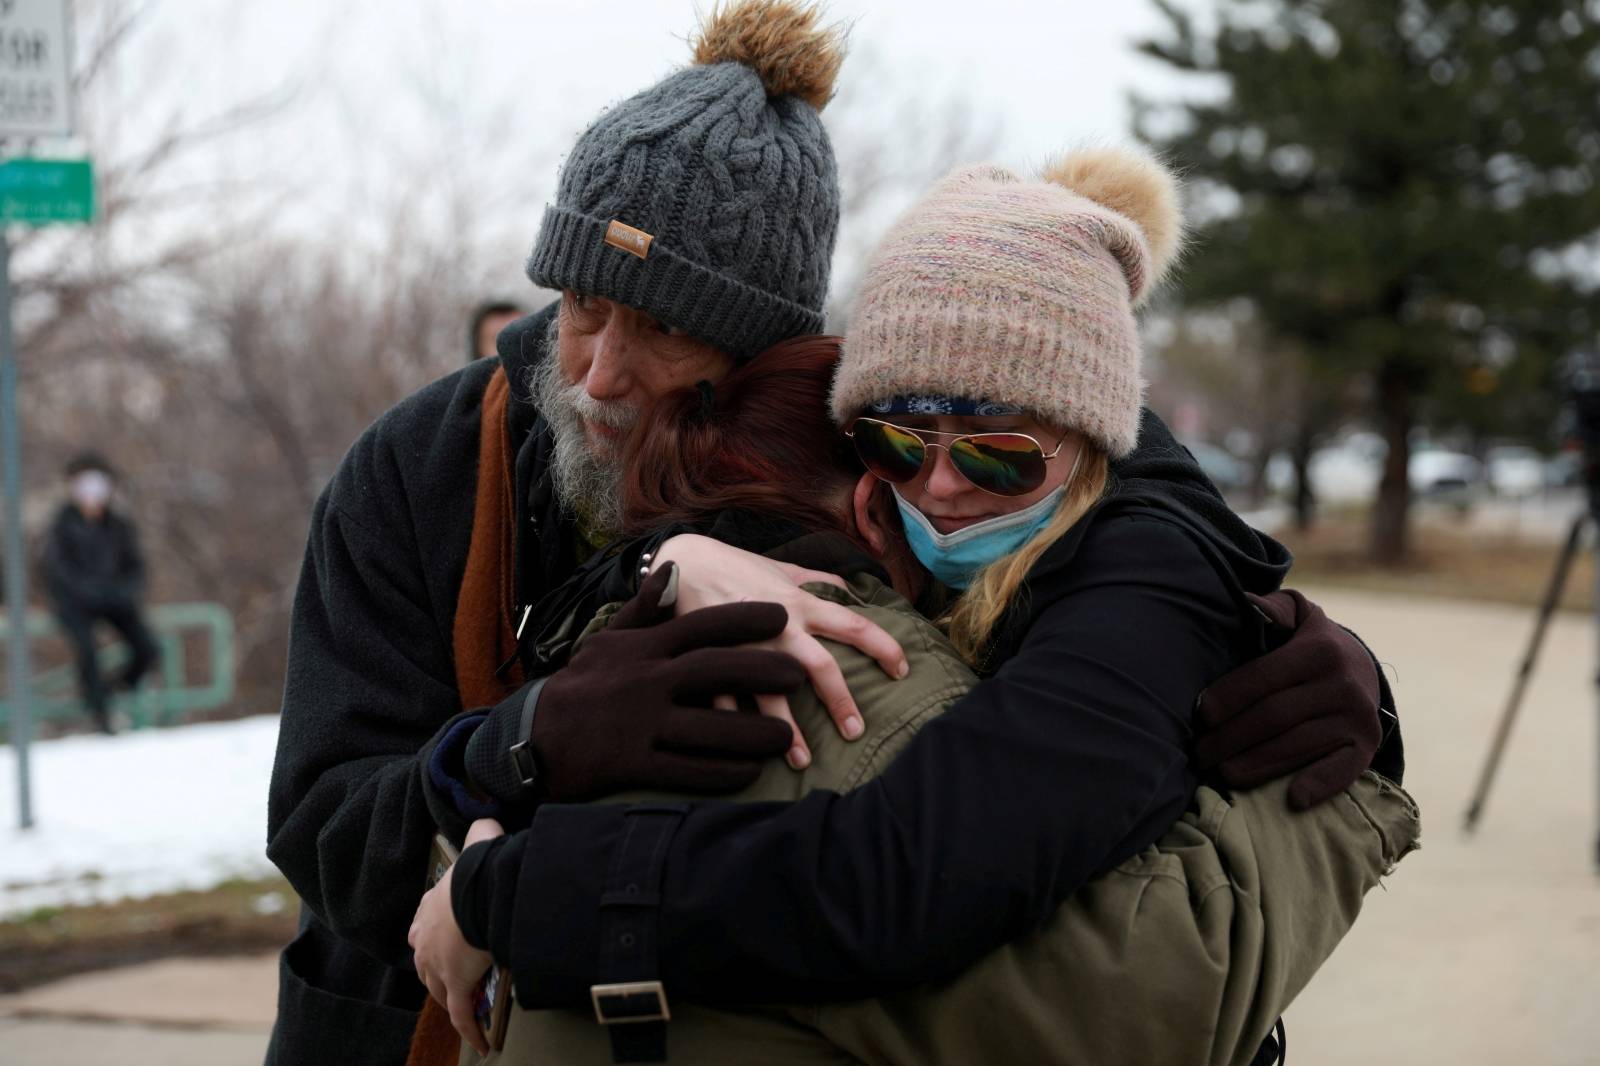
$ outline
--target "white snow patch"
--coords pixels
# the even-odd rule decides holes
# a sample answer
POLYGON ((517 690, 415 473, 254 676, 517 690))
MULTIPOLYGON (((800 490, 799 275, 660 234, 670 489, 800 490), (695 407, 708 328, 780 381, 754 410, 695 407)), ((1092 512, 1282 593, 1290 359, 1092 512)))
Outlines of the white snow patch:
POLYGON ((213 886, 232 877, 259 877, 274 871, 265 854, 267 792, 280 719, 275 714, 225 722, 127 732, 114 736, 73 736, 31 745, 34 828, 18 830, 17 759, 9 745, 0 760, 0 919, 45 906, 98 902, 213 886))

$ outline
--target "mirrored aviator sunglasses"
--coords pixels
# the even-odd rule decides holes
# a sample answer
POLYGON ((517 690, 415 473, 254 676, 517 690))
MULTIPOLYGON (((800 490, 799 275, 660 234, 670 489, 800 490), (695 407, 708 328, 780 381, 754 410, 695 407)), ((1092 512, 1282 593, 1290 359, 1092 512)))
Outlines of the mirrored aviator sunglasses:
POLYGON ((1003 432, 960 434, 902 427, 875 418, 858 417, 846 431, 863 463, 876 478, 901 485, 914 479, 926 465, 930 448, 945 448, 955 469, 974 486, 993 495, 1009 497, 1024 495, 1039 487, 1045 481, 1047 461, 1060 453, 1061 443, 1047 455, 1039 441, 1025 433, 1003 432), (929 437, 946 438, 937 442, 929 437))

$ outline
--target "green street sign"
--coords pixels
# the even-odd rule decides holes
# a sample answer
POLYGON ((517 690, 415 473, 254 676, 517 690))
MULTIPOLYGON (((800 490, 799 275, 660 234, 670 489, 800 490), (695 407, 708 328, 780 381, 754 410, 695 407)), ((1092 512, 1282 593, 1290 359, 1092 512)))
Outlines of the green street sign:
POLYGON ((95 203, 92 167, 88 160, 47 160, 19 158, 0 164, 0 222, 14 222, 37 226, 55 223, 87 223, 93 220, 95 203))

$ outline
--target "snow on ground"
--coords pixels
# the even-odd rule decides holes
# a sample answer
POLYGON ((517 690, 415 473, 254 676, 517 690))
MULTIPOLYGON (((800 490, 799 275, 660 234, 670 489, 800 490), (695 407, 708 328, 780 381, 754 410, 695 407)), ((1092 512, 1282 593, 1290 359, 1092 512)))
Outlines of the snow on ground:
POLYGON ((44 906, 101 901, 210 887, 229 878, 267 875, 273 870, 265 855, 267 793, 279 722, 276 715, 174 728, 132 731, 113 736, 73 736, 31 745, 34 828, 18 830, 17 760, 10 746, 0 756, 0 919, 44 906))

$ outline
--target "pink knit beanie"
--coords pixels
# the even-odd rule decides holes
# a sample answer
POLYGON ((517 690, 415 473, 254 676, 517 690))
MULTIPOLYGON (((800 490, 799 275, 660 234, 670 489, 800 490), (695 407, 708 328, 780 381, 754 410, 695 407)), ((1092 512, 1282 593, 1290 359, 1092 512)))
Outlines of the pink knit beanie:
POLYGON ((1039 181, 1024 181, 1004 168, 986 165, 963 168, 944 178, 890 230, 871 258, 847 331, 832 395, 833 416, 843 425, 872 403, 905 394, 934 394, 1014 405, 1051 424, 1082 433, 1116 459, 1135 448, 1143 388, 1139 338, 1133 312, 1161 279, 1179 249, 1182 225, 1176 179, 1167 168, 1147 153, 1125 148, 1098 148, 1071 153, 1045 169, 1039 181))

